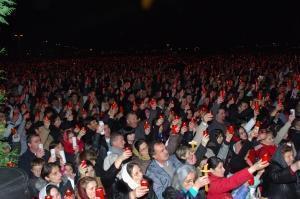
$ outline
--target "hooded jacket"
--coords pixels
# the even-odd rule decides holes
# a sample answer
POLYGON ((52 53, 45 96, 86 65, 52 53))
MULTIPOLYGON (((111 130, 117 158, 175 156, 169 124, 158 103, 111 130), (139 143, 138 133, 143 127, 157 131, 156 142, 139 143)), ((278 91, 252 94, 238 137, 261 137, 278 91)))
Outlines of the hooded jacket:
POLYGON ((262 195, 269 198, 276 199, 295 199, 300 198, 300 195, 297 195, 297 188, 299 180, 299 178, 296 173, 293 172, 290 168, 285 161, 281 152, 282 146, 279 146, 272 158, 270 166, 267 168, 265 173, 263 177, 263 191, 262 195))

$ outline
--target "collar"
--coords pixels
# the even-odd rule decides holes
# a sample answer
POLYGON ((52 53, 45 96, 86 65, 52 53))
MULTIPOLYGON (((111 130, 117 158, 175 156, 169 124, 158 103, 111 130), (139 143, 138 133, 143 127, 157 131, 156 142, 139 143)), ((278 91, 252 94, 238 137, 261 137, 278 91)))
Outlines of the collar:
POLYGON ((169 166, 169 161, 166 161, 165 165, 164 165, 160 163, 156 160, 155 160, 158 165, 163 168, 163 167, 168 166, 169 166))

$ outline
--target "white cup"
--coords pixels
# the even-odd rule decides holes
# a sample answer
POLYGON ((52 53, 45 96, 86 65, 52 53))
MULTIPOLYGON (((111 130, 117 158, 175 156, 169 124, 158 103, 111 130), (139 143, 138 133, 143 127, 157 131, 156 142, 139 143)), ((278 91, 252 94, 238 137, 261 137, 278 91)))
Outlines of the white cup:
POLYGON ((72 143, 74 149, 77 145, 77 140, 75 136, 73 137, 72 138, 72 143))

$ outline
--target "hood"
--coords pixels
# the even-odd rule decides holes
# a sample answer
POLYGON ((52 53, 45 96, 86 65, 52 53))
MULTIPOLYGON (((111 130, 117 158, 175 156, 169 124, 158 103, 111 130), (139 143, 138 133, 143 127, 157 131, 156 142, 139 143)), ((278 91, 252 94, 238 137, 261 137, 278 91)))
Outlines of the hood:
POLYGON ((283 147, 283 145, 280 145, 277 149, 273 156, 272 157, 272 162, 276 162, 278 164, 283 168, 287 168, 288 166, 284 159, 283 155, 282 155, 281 151, 283 147))

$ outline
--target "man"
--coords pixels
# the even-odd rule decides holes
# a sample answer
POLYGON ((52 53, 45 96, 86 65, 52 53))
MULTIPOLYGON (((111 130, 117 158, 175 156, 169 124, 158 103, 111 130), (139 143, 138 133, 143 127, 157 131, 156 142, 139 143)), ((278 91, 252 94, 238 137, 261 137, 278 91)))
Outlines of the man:
POLYGON ((122 134, 115 132, 111 134, 110 141, 112 147, 111 148, 109 152, 108 150, 108 154, 107 157, 104 159, 103 168, 106 172, 110 167, 116 160, 116 159, 124 153, 126 157, 128 157, 127 159, 132 156, 132 152, 130 150, 126 151, 124 151, 125 140, 122 134))
POLYGON ((146 172, 146 176, 147 176, 153 180, 153 187, 154 191, 159 199, 163 199, 163 198, 162 194, 167 187, 171 185, 171 181, 176 170, 181 164, 178 159, 174 155, 170 156, 168 151, 163 143, 159 141, 157 141, 150 145, 149 152, 149 154, 153 159, 149 165, 146 172))
POLYGON ((139 121, 137 115, 135 114, 137 113, 131 112, 127 114, 126 119, 126 127, 124 127, 121 131, 121 132, 126 131, 127 128, 130 127, 132 128, 135 133, 135 140, 141 139, 145 139, 145 135, 144 128, 141 122, 139 125, 139 121))
POLYGON ((20 156, 18 166, 19 164, 19 168, 23 169, 28 175, 29 176, 31 176, 32 175, 31 170, 31 162, 36 158, 41 158, 47 161, 49 157, 49 152, 39 148, 39 144, 41 144, 41 138, 36 134, 29 134, 27 138, 27 143, 28 147, 27 151, 20 156))

